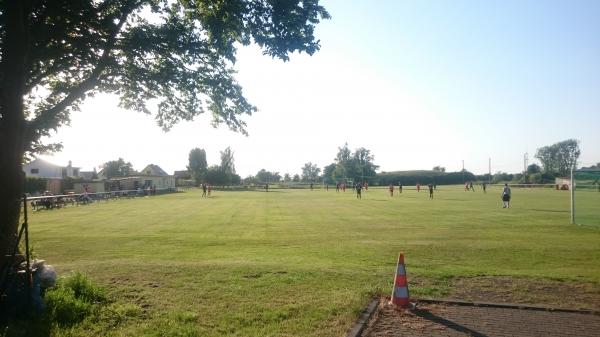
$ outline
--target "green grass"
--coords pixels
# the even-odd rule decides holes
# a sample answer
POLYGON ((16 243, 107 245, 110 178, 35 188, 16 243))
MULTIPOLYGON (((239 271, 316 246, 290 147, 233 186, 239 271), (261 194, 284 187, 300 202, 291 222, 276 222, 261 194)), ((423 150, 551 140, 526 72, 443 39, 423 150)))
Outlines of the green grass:
POLYGON ((439 186, 434 200, 429 200, 427 191, 406 190, 390 199, 386 189, 370 188, 359 201, 350 190, 345 193, 301 190, 275 190, 271 192, 214 192, 212 199, 201 198, 197 191, 138 199, 106 202, 52 211, 33 212, 30 217, 31 236, 36 254, 55 266, 59 272, 81 271, 106 289, 122 314, 97 317, 66 329, 56 326, 50 328, 52 336, 94 336, 99 334, 110 336, 340 336, 347 331, 370 296, 391 293, 397 253, 405 252, 409 282, 414 279, 413 295, 442 296, 449 292, 453 277, 501 276, 586 282, 600 288, 600 227, 569 225, 569 192, 533 189, 514 189, 511 209, 501 209, 500 189, 488 188, 488 193, 462 191, 462 187, 439 186))

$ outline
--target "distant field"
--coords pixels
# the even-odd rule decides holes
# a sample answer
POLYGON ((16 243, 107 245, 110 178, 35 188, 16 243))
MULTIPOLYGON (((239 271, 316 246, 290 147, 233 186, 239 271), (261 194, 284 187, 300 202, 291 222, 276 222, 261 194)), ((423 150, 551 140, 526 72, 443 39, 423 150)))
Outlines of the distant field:
MULTIPOLYGON (((386 188, 370 188, 359 201, 349 189, 344 193, 319 190, 273 190, 269 192, 214 192, 211 198, 201 198, 199 191, 136 199, 106 202, 58 210, 33 212, 29 218, 34 252, 55 266, 61 274, 75 270, 82 271, 107 289, 114 299, 140 307, 119 322, 87 321, 70 329, 53 328, 52 334, 58 336, 173 336, 343 336, 371 296, 391 293, 397 253, 404 250, 412 294, 416 296, 469 296, 471 287, 489 287, 490 296, 510 288, 510 301, 545 302, 589 307, 597 305, 600 292, 600 227, 569 225, 569 192, 535 189, 514 189, 511 209, 501 209, 500 188, 465 193, 461 187, 440 186, 431 201, 426 190, 407 189, 390 199, 386 188), (539 289, 538 284, 548 288, 568 286, 579 289, 578 297, 570 294, 549 294, 550 290, 539 289)), ((600 193, 590 195, 590 205, 598 205, 600 193)))

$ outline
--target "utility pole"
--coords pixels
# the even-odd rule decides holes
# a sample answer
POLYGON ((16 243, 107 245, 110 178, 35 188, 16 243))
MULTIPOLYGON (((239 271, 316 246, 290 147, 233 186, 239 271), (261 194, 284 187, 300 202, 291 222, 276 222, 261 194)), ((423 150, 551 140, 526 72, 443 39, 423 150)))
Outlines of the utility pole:
POLYGON ((523 179, 524 183, 527 183, 527 174, 528 158, 528 154, 527 151, 524 155, 524 164, 523 179))
POLYGON ((491 174, 491 156, 489 159, 489 174, 488 183, 491 184, 492 175, 491 174))

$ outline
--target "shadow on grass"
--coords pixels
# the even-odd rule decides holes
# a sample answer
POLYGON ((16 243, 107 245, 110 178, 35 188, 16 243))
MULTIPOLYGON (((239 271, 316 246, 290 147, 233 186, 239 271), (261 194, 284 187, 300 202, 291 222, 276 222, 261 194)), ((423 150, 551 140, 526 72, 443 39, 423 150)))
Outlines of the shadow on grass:
POLYGON ((565 210, 558 210, 540 209, 528 209, 528 210, 540 212, 545 212, 562 213, 569 213, 569 211, 565 210))
POLYGON ((43 318, 22 319, 14 319, 0 323, 0 336, 5 337, 11 337, 15 336, 24 337, 46 337, 51 335, 51 325, 49 321, 46 317, 43 318))

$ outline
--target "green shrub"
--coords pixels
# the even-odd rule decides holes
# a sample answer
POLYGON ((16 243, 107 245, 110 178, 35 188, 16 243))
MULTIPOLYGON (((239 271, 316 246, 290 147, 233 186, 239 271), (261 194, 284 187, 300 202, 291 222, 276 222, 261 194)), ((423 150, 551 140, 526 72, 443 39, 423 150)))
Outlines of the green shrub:
POLYGON ((80 273, 76 273, 66 278, 60 280, 55 288, 49 290, 45 295, 45 300, 50 321, 57 323, 59 325, 69 326, 82 321, 87 317, 99 310, 99 304, 106 301, 106 294, 104 289, 94 284, 84 275, 80 273))
POLYGON ((106 301, 106 291, 101 287, 92 283, 84 274, 78 272, 64 279, 64 287, 69 288, 73 290, 76 298, 84 300, 88 302, 102 302, 106 301))

